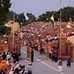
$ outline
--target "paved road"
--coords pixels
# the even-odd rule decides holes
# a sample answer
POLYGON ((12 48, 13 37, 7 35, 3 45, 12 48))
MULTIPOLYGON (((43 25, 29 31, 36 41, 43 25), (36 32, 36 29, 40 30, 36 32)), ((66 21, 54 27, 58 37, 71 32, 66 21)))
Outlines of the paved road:
MULTIPOLYGON (((66 61, 63 61, 63 72, 59 73, 61 72, 58 72, 58 67, 57 62, 53 62, 50 60, 46 60, 46 56, 44 55, 40 55, 39 52, 35 51, 34 52, 34 56, 33 69, 33 74, 74 74, 74 64, 73 62, 71 67, 66 67, 66 61)), ((21 64, 25 64, 26 68, 27 66, 29 61, 27 60, 26 59, 26 50, 23 46, 21 52, 21 58, 20 62, 21 64)))

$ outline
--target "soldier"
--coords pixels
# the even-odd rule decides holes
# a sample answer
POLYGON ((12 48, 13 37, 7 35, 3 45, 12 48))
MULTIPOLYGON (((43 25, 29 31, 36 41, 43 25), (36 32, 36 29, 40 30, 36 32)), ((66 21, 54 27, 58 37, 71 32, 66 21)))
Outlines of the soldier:
POLYGON ((34 51, 35 50, 31 49, 31 62, 33 62, 34 58, 34 51))

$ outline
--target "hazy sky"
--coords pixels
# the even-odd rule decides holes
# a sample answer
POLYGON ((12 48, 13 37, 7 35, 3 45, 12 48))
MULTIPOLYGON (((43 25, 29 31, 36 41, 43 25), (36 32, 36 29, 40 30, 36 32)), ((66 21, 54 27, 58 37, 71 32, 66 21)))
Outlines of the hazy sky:
POLYGON ((33 15, 37 16, 41 15, 41 14, 46 12, 47 11, 55 11, 56 10, 57 11, 61 8, 65 7, 70 6, 74 7, 74 0, 61 0, 61 2, 60 4, 60 0, 11 0, 12 5, 11 6, 10 10, 15 12, 18 13, 18 14, 23 12, 26 13, 28 12, 33 14, 33 15))

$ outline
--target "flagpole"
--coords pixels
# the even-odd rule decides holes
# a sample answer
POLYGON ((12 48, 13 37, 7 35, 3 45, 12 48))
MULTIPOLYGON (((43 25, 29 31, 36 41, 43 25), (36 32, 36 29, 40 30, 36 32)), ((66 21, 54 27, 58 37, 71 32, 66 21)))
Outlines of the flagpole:
POLYGON ((13 50, 14 48, 14 29, 15 17, 15 12, 13 15, 13 50))
MULTIPOLYGON (((60 42, 59 51, 60 53, 59 54, 61 57, 61 5, 60 8, 60 39, 59 37, 60 41, 58 42, 60 42)), ((60 6, 61 4, 61 0, 60 1, 60 6)))
MULTIPOLYGON (((13 43, 12 41, 13 45, 12 43, 12 48, 15 49, 14 46, 14 29, 15 17, 15 13, 13 13, 13 43)), ((15 1, 14 4, 15 6, 15 1)), ((14 11, 15 11, 15 10, 14 9, 14 11)))

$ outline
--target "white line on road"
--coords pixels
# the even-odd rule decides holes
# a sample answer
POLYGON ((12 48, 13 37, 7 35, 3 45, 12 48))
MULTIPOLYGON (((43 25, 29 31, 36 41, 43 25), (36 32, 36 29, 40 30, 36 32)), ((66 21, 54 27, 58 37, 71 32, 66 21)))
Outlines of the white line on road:
MULTIPOLYGON (((35 56, 34 58, 38 61, 40 61, 40 59, 37 59, 35 56)), ((26 52, 22 50, 21 51, 26 54, 26 52)))
POLYGON ((22 52, 26 54, 26 52, 21 49, 22 52))
MULTIPOLYGON (((54 70, 58 72, 59 72, 57 69, 46 63, 42 61, 40 62, 42 63, 54 70)), ((65 74, 62 72, 60 72, 60 74, 65 74)))
POLYGON ((41 60, 36 58, 37 57, 33 57, 38 61, 42 61, 41 60))
MULTIPOLYGON (((58 72, 59 72, 57 69, 48 64, 44 62, 39 59, 38 60, 35 56, 34 58, 38 61, 41 61, 41 63, 45 64, 45 65, 58 72)), ((21 51, 26 54, 26 52, 22 50, 21 51)), ((65 73, 61 72, 59 73, 63 74, 65 73)))
POLYGON ((42 61, 41 63, 42 63, 51 68, 56 71, 59 71, 57 69, 53 67, 42 61))

